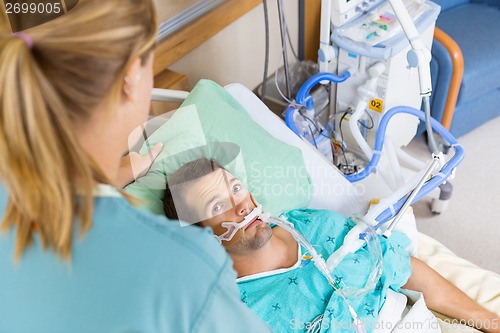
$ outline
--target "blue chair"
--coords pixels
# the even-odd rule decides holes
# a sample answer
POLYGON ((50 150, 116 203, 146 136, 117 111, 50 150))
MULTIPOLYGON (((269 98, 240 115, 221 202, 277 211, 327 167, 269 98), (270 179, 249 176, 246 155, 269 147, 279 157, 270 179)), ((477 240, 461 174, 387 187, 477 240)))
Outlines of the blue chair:
POLYGON ((500 100, 500 39, 498 35, 500 28, 500 0, 432 0, 441 6, 441 12, 436 23, 436 28, 432 51, 431 71, 433 82, 433 93, 431 99, 432 116, 443 123, 455 137, 461 136, 492 119, 500 115, 500 108, 498 104, 500 100), (463 65, 463 78, 461 73, 463 65), (463 53, 463 64, 461 58, 463 53))

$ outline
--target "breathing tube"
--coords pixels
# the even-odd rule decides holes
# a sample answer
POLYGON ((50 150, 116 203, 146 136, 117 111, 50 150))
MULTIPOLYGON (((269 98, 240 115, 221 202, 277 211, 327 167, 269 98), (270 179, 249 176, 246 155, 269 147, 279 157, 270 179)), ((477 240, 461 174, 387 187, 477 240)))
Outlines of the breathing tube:
POLYGON ((301 87, 297 93, 296 98, 296 103, 291 105, 286 109, 285 116, 285 123, 297 136, 302 137, 300 133, 295 124, 294 117, 295 112, 298 108, 296 107, 305 106, 306 110, 314 111, 314 102, 312 97, 309 93, 312 88, 317 84, 322 81, 326 81, 338 83, 343 82, 348 79, 351 75, 350 71, 346 71, 340 75, 336 75, 331 73, 319 73, 314 75, 307 80, 301 87))
POLYGON ((256 205, 252 195, 252 200, 256 206, 249 214, 244 217, 243 221, 239 222, 225 221, 219 224, 212 227, 214 234, 215 238, 222 244, 226 246, 230 246, 237 242, 241 239, 242 233, 242 229, 257 219, 262 213, 262 206, 259 204, 256 205))
MULTIPOLYGON (((357 174, 345 175, 345 178, 351 182, 356 182, 365 178, 373 172, 380 160, 386 132, 389 121, 395 114, 401 113, 405 113, 413 115, 426 123, 428 130, 432 128, 446 140, 455 150, 455 154, 440 172, 424 185, 417 195, 412 203, 418 200, 440 185, 451 175, 453 171, 463 159, 464 154, 462 147, 451 134, 451 133, 432 117, 428 117, 423 111, 405 106, 397 106, 384 113, 379 125, 372 157, 365 169, 357 174)), ((336 75, 331 73, 319 73, 313 76, 306 81, 299 90, 296 97, 296 104, 288 107, 286 111, 285 118, 286 125, 298 136, 302 137, 297 128, 294 121, 294 116, 295 112, 299 106, 305 106, 307 110, 314 110, 314 103, 312 97, 309 92, 315 85, 322 81, 328 81, 338 83, 343 82, 348 79, 351 75, 350 71, 346 71, 340 75, 336 75)), ((377 221, 383 221, 388 219, 395 214, 389 214, 391 209, 396 209, 402 207, 405 197, 393 207, 376 218, 377 221)), ((426 102, 426 110, 429 108, 426 102)))
POLYGON ((366 222, 364 218, 355 216, 351 218, 356 222, 356 226, 351 229, 344 238, 343 243, 333 254, 332 252, 326 261, 327 271, 332 272, 344 258, 347 255, 355 252, 363 246, 366 246, 366 250, 369 252, 372 267, 366 283, 364 287, 359 289, 355 288, 347 288, 341 291, 348 297, 359 297, 374 289, 382 273, 382 252, 379 237, 373 226, 366 222))
MULTIPOLYGON (((445 127, 429 115, 429 107, 428 98, 424 98, 426 112, 405 106, 397 106, 384 113, 380 121, 371 160, 367 166, 360 173, 344 176, 351 182, 356 182, 365 178, 374 171, 381 157, 387 127, 391 118, 398 113, 405 113, 415 116, 426 123, 427 131, 432 133, 432 129, 442 136, 454 150, 455 154, 441 169, 438 173, 428 180, 426 179, 434 170, 436 166, 437 153, 433 143, 433 152, 434 160, 427 169, 420 172, 409 182, 390 196, 392 200, 384 200, 389 202, 389 206, 380 205, 366 215, 364 219, 367 225, 372 225, 379 233, 381 225, 396 215, 395 222, 400 217, 406 207, 419 200, 444 183, 454 172, 456 168, 462 161, 464 157, 464 152, 462 147, 445 127)), ((290 105, 286 111, 285 120, 286 124, 296 135, 301 136, 294 122, 294 112, 301 106, 305 106, 309 112, 313 112, 314 104, 309 92, 313 86, 324 80, 335 82, 342 82, 350 77, 350 72, 346 71, 340 76, 329 73, 318 73, 305 82, 297 94, 296 105, 290 105)), ((347 253, 351 253, 360 248, 364 243, 364 238, 369 229, 358 224, 354 229, 349 232, 350 236, 346 239, 340 249, 330 256, 327 265, 327 270, 333 270, 347 253)))
POLYGON ((380 244, 373 229, 373 233, 365 238, 369 253, 374 261, 375 267, 369 276, 368 281, 363 288, 349 288, 344 281, 339 281, 333 278, 332 271, 328 267, 326 262, 307 239, 288 222, 280 218, 273 217, 268 213, 263 213, 261 204, 257 204, 255 208, 240 222, 223 222, 217 225, 218 229, 214 229, 214 235, 220 243, 224 242, 227 245, 238 241, 241 237, 239 231, 257 219, 269 224, 278 226, 289 232, 298 243, 306 249, 311 256, 315 266, 326 279, 335 292, 343 299, 353 320, 353 327, 356 333, 366 333, 366 330, 361 320, 347 298, 361 296, 372 290, 380 277, 382 270, 382 259, 380 244), (376 242, 368 241, 368 237, 372 237, 376 242))
POLYGON ((344 301, 353 320, 352 325, 356 333, 366 333, 366 330, 361 320, 347 298, 353 298, 362 296, 374 289, 376 284, 380 278, 382 271, 382 254, 379 240, 375 231, 371 226, 364 224, 362 220, 356 220, 357 224, 354 228, 361 227, 364 231, 364 236, 362 240, 366 245, 369 257, 372 262, 372 267, 366 282, 362 288, 350 288, 344 281, 334 279, 333 274, 333 269, 329 269, 327 263, 306 238, 288 222, 281 218, 272 217, 269 213, 263 213, 262 206, 254 201, 252 196, 255 208, 245 216, 241 222, 237 222, 225 221, 213 227, 215 239, 227 246, 241 240, 241 230, 259 218, 264 223, 278 226, 289 232, 296 241, 307 250, 310 255, 315 266, 326 279, 328 283, 332 288, 344 301))
MULTIPOLYGON (((380 203, 364 217, 367 224, 373 225, 376 231, 389 238, 392 228, 404 212, 405 208, 417 201, 445 182, 454 172, 459 163, 464 159, 464 152, 462 147, 450 133, 438 122, 433 118, 431 118, 432 128, 444 138, 454 149, 455 153, 453 157, 440 169, 438 173, 428 180, 427 179, 434 170, 438 163, 440 156, 433 154, 433 159, 427 168, 423 169, 404 186, 396 191, 389 197, 382 200, 388 204, 380 203), (388 229, 384 232, 380 229, 382 225, 395 216, 396 216, 393 222, 388 229)), ((393 108, 385 113, 381 120, 377 134, 374 153, 372 159, 367 167, 361 173, 346 178, 355 181, 363 179, 371 173, 380 159, 386 128, 391 117, 398 113, 405 113, 413 115, 424 121, 425 114, 420 110, 403 106, 393 108)), ((349 241, 345 240, 343 245, 328 258, 327 264, 329 269, 334 269, 339 262, 349 253, 356 251, 362 245, 362 241, 349 241)), ((351 238, 362 238, 365 231, 361 229, 357 230, 354 229, 349 232, 351 238)))
POLYGON ((374 249, 369 249, 370 253, 375 259, 376 264, 369 277, 368 282, 363 289, 350 288, 342 281, 338 281, 333 278, 332 274, 321 254, 319 254, 309 241, 288 222, 280 218, 273 217, 268 214, 261 214, 260 219, 264 222, 278 226, 284 229, 290 233, 298 243, 304 247, 312 257, 312 260, 317 268, 326 279, 335 292, 343 299, 353 320, 353 327, 356 333, 365 333, 366 331, 361 320, 347 298, 350 297, 358 297, 373 289, 380 277, 382 271, 381 262, 381 251, 380 244, 374 231, 371 236, 374 242, 370 242, 366 239, 368 246, 373 245, 374 249))
MULTIPOLYGON (((464 152, 463 148, 451 134, 448 130, 441 125, 437 120, 431 118, 431 124, 433 129, 439 134, 454 148, 455 154, 444 166, 439 173, 426 182, 410 204, 412 204, 428 194, 451 176, 456 168, 462 161, 464 157, 464 152)), ((358 181, 366 177, 375 170, 376 166, 380 159, 386 131, 389 121, 393 116, 399 113, 404 113, 413 115, 419 118, 420 120, 425 121, 425 114, 420 110, 405 106, 399 106, 391 109, 384 114, 380 122, 378 131, 376 137, 373 156, 370 162, 364 170, 357 174, 344 176, 350 181, 354 182, 358 181)), ((378 215, 375 219, 379 224, 386 221, 395 215, 394 212, 399 210, 406 200, 405 196, 395 204, 378 215)))

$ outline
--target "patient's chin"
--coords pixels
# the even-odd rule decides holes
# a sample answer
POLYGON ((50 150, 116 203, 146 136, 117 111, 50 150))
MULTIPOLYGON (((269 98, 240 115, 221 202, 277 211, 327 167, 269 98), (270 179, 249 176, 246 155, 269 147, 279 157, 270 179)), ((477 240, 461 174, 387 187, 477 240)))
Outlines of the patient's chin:
POLYGON ((256 227, 255 233, 244 233, 240 240, 234 244, 230 246, 226 247, 227 252, 231 254, 235 254, 240 255, 250 254, 257 250, 258 250, 268 243, 272 235, 272 231, 268 224, 260 225, 256 227))

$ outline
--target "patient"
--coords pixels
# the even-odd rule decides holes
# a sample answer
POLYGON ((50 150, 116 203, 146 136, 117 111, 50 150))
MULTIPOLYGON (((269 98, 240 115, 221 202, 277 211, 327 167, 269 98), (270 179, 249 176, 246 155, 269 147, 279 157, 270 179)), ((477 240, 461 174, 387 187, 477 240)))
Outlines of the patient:
MULTIPOLYGON (((321 332, 332 331, 352 331, 352 318, 344 301, 327 283, 301 247, 289 232, 277 226, 272 228, 258 218, 239 231, 230 242, 222 242, 233 261, 233 266, 237 273, 242 300, 277 332, 304 331, 313 327, 316 319, 323 319, 321 332)), ((410 241, 402 234, 394 233, 390 239, 380 237, 383 254, 383 273, 375 288, 360 298, 348 300, 369 332, 375 328, 395 331, 399 329, 408 330, 410 326, 415 331, 440 332, 438 322, 425 306, 451 318, 455 318, 489 332, 499 332, 500 317, 486 310, 420 260, 408 256, 405 250, 410 241), (403 315, 406 300, 402 292, 415 302, 408 316, 403 315), (426 303, 415 293, 401 289, 417 291, 423 294, 426 303)), ((165 213, 171 219, 181 219, 187 222, 217 229, 222 221, 241 222, 256 206, 252 197, 239 180, 213 160, 202 158, 185 164, 169 178, 164 201, 165 213)), ((282 215, 287 220, 312 243, 322 245, 321 253, 325 259, 340 246, 344 237, 355 224, 351 220, 331 211, 307 209, 297 209, 282 215)), ((362 286, 366 274, 362 268, 364 248, 347 258, 333 272, 335 279, 362 286)), ((445 331, 457 330, 457 325, 452 326, 440 321, 440 328, 445 331)))

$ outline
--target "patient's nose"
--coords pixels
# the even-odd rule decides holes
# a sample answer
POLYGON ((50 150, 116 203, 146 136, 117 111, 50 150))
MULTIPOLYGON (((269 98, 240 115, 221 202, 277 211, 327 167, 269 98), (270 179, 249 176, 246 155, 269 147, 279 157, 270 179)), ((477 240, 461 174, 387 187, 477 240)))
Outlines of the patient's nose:
POLYGON ((236 212, 238 216, 243 216, 247 215, 251 212, 253 208, 253 204, 250 198, 248 197, 246 198, 236 206, 236 212))

